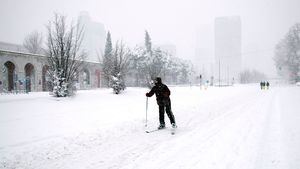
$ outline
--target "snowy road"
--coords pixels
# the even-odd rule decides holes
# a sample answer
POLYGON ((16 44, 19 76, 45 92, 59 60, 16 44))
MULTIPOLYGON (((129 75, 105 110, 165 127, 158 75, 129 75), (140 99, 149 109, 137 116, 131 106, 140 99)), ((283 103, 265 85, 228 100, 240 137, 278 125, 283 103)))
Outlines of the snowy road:
MULTIPOLYGON (((129 88, 123 95, 117 96, 106 90, 87 91, 79 92, 77 98, 67 99, 60 99, 50 98, 47 94, 43 93, 24 96, 0 96, 0 168, 31 168, 86 169, 121 169, 199 169, 296 169, 300 168, 300 104, 300 88, 295 86, 280 86, 262 91, 254 85, 221 88, 210 88, 206 90, 201 90, 196 87, 171 87, 172 108, 179 126, 176 135, 172 136, 169 129, 147 134, 144 127, 145 103, 144 93, 146 89, 129 88), (38 103, 42 108, 36 108, 38 103)), ((157 106, 153 97, 149 101, 149 129, 156 128, 158 119, 157 106)))

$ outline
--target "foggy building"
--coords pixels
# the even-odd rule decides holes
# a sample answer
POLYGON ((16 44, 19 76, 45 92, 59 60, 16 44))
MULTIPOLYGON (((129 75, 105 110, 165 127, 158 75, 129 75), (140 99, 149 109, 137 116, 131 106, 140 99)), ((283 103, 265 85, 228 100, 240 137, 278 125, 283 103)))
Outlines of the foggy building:
POLYGON ((231 84, 234 80, 236 83, 239 79, 239 74, 241 71, 242 60, 241 55, 241 21, 239 16, 233 16, 231 17, 220 17, 215 19, 215 74, 215 79, 220 81, 223 84, 231 84))
POLYGON ((83 25, 84 29, 84 36, 82 44, 82 49, 83 49, 88 53, 88 57, 87 60, 90 61, 98 62, 99 60, 98 56, 104 53, 105 42, 106 36, 106 32, 103 24, 101 23, 92 21, 90 17, 88 12, 81 12, 79 17, 78 18, 80 24, 83 25))

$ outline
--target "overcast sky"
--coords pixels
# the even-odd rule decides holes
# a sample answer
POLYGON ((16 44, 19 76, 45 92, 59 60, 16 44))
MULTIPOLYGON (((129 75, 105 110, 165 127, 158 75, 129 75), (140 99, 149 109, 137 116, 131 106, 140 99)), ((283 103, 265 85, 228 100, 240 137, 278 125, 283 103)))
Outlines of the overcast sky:
MULTIPOLYGON (((26 34, 34 30, 45 31, 45 25, 53 16, 54 11, 67 15, 69 19, 76 19, 80 11, 88 11, 92 19, 105 25, 106 30, 110 30, 114 40, 121 39, 131 45, 142 43, 145 29, 149 31, 153 43, 163 44, 164 43, 171 43, 177 45, 178 56, 193 59, 195 59, 195 50, 197 39, 196 35, 199 35, 199 30, 207 30, 201 29, 201 25, 205 25, 209 28, 208 34, 213 33, 213 25, 215 17, 230 16, 237 15, 241 17, 242 27, 242 44, 243 62, 245 68, 255 68, 268 74, 275 75, 272 59, 274 48, 276 44, 284 35, 293 24, 300 21, 300 14, 299 10, 300 4, 300 0, 0 0, 0 41, 15 43, 21 44, 26 34)), ((213 51, 213 44, 211 48, 213 51)))

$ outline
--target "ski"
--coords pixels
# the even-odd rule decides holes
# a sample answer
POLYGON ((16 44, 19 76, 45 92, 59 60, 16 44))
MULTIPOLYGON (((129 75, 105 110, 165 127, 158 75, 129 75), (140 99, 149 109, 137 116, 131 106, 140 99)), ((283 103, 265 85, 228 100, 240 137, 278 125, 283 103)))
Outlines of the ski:
POLYGON ((144 131, 147 133, 150 133, 162 130, 167 129, 165 128, 161 129, 157 129, 149 130, 144 131))
MULTIPOLYGON (((144 131, 147 133, 151 133, 162 130, 167 129, 165 128, 163 129, 158 129, 148 130, 144 131)), ((173 128, 172 126, 171 131, 171 135, 175 135, 177 126, 176 128, 173 128)))
POLYGON ((160 130, 159 129, 156 129, 152 130, 147 130, 144 132, 149 133, 155 132, 160 130))

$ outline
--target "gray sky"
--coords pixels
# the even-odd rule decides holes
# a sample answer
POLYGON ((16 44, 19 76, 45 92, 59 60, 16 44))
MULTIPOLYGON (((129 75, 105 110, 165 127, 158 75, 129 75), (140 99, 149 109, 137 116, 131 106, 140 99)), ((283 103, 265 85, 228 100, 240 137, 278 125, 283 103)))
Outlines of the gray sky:
POLYGON ((273 54, 273 49, 276 44, 284 35, 293 24, 300 21, 299 0, 0 0, 0 41, 2 41, 21 44, 26 34, 34 30, 45 31, 45 26, 52 17, 55 11, 66 15, 71 19, 75 20, 80 11, 88 11, 93 21, 104 23, 106 30, 111 30, 112 38, 115 40, 121 39, 131 45, 142 43, 145 29, 149 31, 153 43, 171 43, 177 45, 178 56, 193 59, 197 40, 196 36, 201 25, 208 25, 211 29, 210 33, 213 32, 214 17, 238 15, 241 17, 242 27, 242 47, 244 67, 249 68, 255 68, 270 75, 275 75, 272 58, 273 54))

